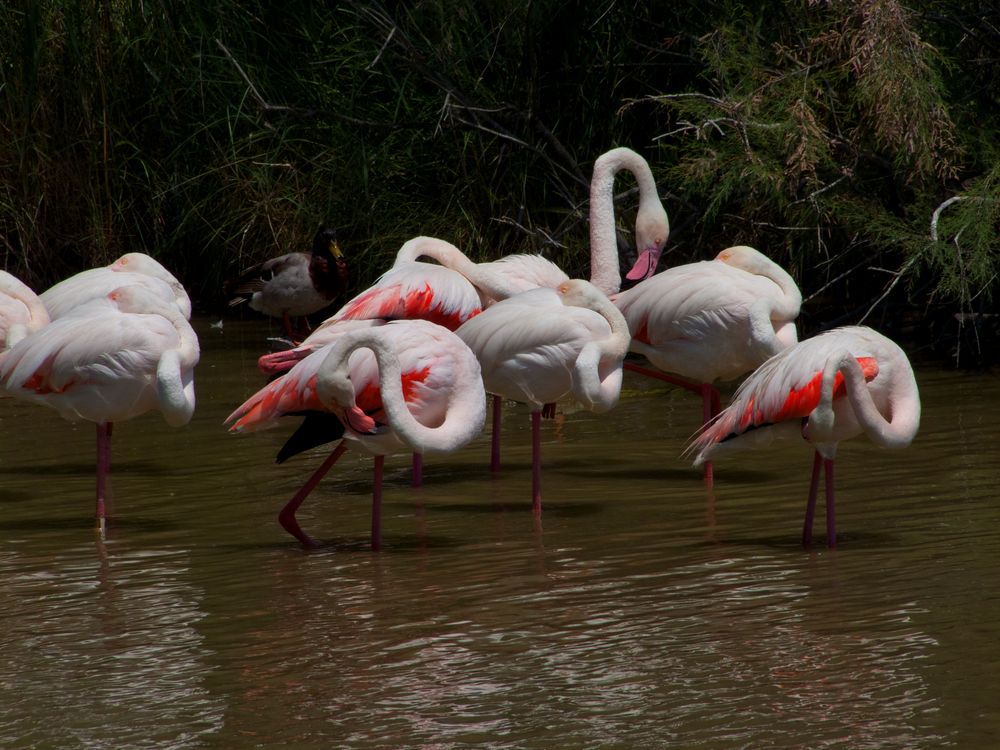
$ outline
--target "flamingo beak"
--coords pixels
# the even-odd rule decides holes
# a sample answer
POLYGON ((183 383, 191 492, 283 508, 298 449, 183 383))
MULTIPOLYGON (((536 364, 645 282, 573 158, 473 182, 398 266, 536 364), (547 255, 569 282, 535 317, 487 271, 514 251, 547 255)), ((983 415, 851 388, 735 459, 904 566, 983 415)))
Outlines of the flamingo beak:
POLYGON ((639 255, 636 262, 626 275, 627 279, 633 281, 642 280, 648 278, 654 274, 662 251, 658 248, 644 249, 639 255))

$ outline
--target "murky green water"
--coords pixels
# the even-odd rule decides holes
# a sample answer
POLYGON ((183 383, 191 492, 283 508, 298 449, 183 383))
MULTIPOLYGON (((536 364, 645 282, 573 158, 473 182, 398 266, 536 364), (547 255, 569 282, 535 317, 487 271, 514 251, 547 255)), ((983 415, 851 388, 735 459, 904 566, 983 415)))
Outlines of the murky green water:
POLYGON ((504 474, 489 478, 487 434, 457 456, 426 459, 426 486, 411 491, 407 457, 388 459, 382 553, 367 550, 371 458, 349 453, 299 512, 303 527, 330 544, 307 554, 276 523, 275 514, 324 455, 317 452, 276 467, 272 456, 288 431, 230 437, 220 425, 227 413, 262 382, 254 367, 267 330, 264 324, 227 322, 223 333, 199 321, 204 356, 197 372, 199 407, 191 426, 173 431, 154 415, 116 426, 112 466, 115 520, 104 543, 93 532, 94 428, 70 425, 42 408, 0 400, 4 442, 0 475, 0 748, 663 748, 989 748, 1000 739, 1000 502, 998 498, 1000 377, 923 368, 918 373, 926 415, 916 444, 901 453, 875 452, 861 439, 842 446, 838 473, 840 549, 805 551, 797 544, 812 454, 804 446, 744 455, 718 467, 715 497, 707 497, 698 472, 677 458, 701 411, 698 400, 627 375, 623 402, 608 416, 574 413, 544 425, 543 521, 536 525, 529 511, 528 417, 520 406, 506 409, 504 474))

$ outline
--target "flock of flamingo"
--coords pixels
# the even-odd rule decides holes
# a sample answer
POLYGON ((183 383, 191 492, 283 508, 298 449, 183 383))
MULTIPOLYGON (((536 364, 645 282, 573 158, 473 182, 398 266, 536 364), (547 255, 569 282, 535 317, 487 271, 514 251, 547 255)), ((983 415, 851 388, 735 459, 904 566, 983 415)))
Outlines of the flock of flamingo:
MULTIPOLYGON (((383 461, 386 454, 412 453, 414 485, 420 484, 422 455, 458 451, 482 431, 492 396, 491 470, 499 470, 502 403, 505 399, 529 404, 532 422, 532 509, 541 512, 540 422, 564 398, 600 413, 617 405, 625 368, 659 378, 701 395, 704 423, 687 450, 712 485, 712 461, 742 447, 769 445, 774 438, 802 439, 816 448, 802 537, 810 545, 820 474, 825 474, 827 546, 836 545, 833 464, 839 442, 864 433, 879 447, 908 446, 919 427, 920 401, 912 367, 900 346, 868 327, 841 327, 798 342, 795 324, 802 299, 793 277, 761 253, 745 245, 725 249, 713 259, 655 271, 670 229, 647 161, 629 148, 614 148, 595 160, 590 195, 591 280, 573 279, 541 255, 512 255, 476 264, 451 243, 431 237, 416 237, 403 244, 392 267, 292 348, 260 357, 259 368, 271 379, 227 417, 232 432, 271 428, 287 415, 302 419, 277 456, 279 460, 336 440, 336 448, 278 514, 280 524, 306 547, 318 545, 295 520, 298 507, 350 444, 374 455, 371 544, 380 547, 383 461), (613 203, 614 178, 621 169, 633 173, 641 191, 635 229, 638 259, 626 276, 636 284, 622 292, 613 203), (724 410, 714 383, 746 377, 724 410)), ((12 275, 0 271, 0 383, 9 395, 56 409, 65 419, 90 421, 97 425, 97 519, 103 534, 112 424, 157 409, 172 426, 186 425, 195 411, 194 372, 200 344, 189 322, 192 305, 181 283, 159 263, 143 253, 129 253, 110 265, 74 275, 38 295, 12 275)), ((233 301, 282 319, 291 336, 293 320, 329 306, 347 287, 347 266, 332 228, 318 232, 311 253, 290 253, 255 267, 226 289, 233 301)))

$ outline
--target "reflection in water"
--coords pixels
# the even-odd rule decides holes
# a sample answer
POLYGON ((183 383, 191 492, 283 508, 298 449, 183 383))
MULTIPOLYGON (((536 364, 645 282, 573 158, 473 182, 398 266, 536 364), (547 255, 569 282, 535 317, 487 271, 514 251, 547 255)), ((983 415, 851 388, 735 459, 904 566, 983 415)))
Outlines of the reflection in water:
POLYGON ((913 623, 921 610, 912 602, 894 603, 881 596, 846 596, 837 568, 818 558, 764 553, 728 557, 702 550, 696 563, 659 566, 626 553, 618 560, 588 561, 573 549, 544 552, 522 545, 504 550, 509 565, 501 576, 486 563, 495 559, 489 550, 468 550, 463 561, 447 555, 450 583, 439 581, 433 569, 409 560, 336 560, 335 556, 281 557, 271 568, 273 598, 264 609, 279 614, 254 631, 243 653, 241 708, 229 720, 256 728, 253 735, 266 744, 304 738, 315 731, 365 747, 464 747, 481 740, 495 747, 659 746, 678 738, 688 747, 799 746, 802 737, 840 738, 845 747, 937 747, 944 739, 927 719, 937 706, 919 669, 938 644, 913 623), (306 734, 299 737, 284 727, 261 728, 258 715, 289 699, 306 734))
POLYGON ((120 550, 97 541, 96 546, 67 550, 65 556, 43 557, 9 551, 0 558, 0 610, 5 612, 0 667, 0 702, 4 707, 4 720, 0 725, 0 745, 6 748, 38 746, 130 746, 195 747, 200 736, 221 727, 222 703, 204 686, 209 673, 203 641, 194 626, 204 615, 198 610, 199 593, 188 581, 188 566, 183 551, 153 550, 120 550))
POLYGON ((840 549, 804 551, 798 543, 811 455, 808 449, 752 454, 717 468, 714 495, 707 497, 698 472, 678 459, 700 406, 689 396, 627 377, 621 404, 609 416, 567 411, 560 422, 543 424, 547 470, 544 518, 536 525, 530 512, 530 425, 526 408, 509 406, 504 417, 504 471, 490 477, 488 435, 456 455, 426 458, 424 487, 412 490, 406 456, 387 464, 383 553, 368 551, 370 457, 348 454, 313 494, 302 518, 328 545, 306 553, 276 525, 275 514, 326 450, 276 467, 273 455, 291 427, 231 441, 221 423, 232 407, 261 385, 255 366, 263 329, 226 323, 226 332, 204 331, 198 414, 180 438, 152 422, 127 433, 116 453, 116 520, 105 546, 95 546, 90 513, 92 472, 90 434, 66 443, 64 423, 38 419, 0 401, 0 421, 20 442, 0 458, 0 747, 20 747, 571 748, 890 748, 989 747, 1000 728, 989 686, 1000 668, 1000 599, 992 590, 1000 548, 1000 510, 995 491, 1000 453, 981 449, 996 444, 1000 382, 995 377, 919 372, 925 418, 921 433, 908 451, 888 454, 846 444, 839 481, 840 549))

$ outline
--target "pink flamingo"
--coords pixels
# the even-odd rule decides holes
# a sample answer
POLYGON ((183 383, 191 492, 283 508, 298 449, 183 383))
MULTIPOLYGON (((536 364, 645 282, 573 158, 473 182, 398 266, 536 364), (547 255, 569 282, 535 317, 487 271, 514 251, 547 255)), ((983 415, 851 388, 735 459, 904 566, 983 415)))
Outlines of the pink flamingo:
POLYGON ((33 290, 16 277, 4 271, 0 271, 0 353, 8 349, 26 336, 40 329, 50 322, 48 311, 33 290))
POLYGON ((86 420, 97 424, 97 520, 102 534, 106 525, 105 487, 110 468, 110 445, 112 424, 158 409, 170 426, 182 426, 190 420, 195 406, 193 371, 200 355, 196 333, 174 304, 166 303, 143 286, 126 286, 112 291, 107 297, 87 303, 20 340, 7 353, 0 364, 0 382, 15 397, 48 406, 70 421, 86 420))
MULTIPOLYGON (((626 276, 631 280, 640 280, 652 276, 669 235, 669 220, 659 197, 655 181, 647 161, 635 151, 623 146, 606 151, 595 162, 590 186, 589 215, 590 247, 590 281, 607 295, 617 292, 621 284, 618 243, 614 209, 614 184, 616 176, 623 170, 630 172, 636 180, 639 191, 639 204, 636 215, 635 236, 638 259, 626 276)), ((543 256, 528 254, 513 254, 480 265, 508 280, 518 292, 540 287, 556 288, 570 278, 565 272, 543 256)))
POLYGON ((497 303, 461 326, 455 333, 476 353, 481 365, 487 393, 530 404, 532 419, 532 507, 535 514, 541 511, 540 420, 542 407, 570 395, 593 412, 609 411, 618 401, 622 378, 622 362, 629 346, 629 333, 624 319, 602 292, 589 282, 577 279, 565 282, 556 290, 545 288, 530 290, 497 303))
POLYGON ((336 339, 298 362, 292 369, 257 392, 230 415, 231 431, 250 431, 273 426, 281 416, 306 411, 332 413, 341 424, 344 439, 279 513, 279 523, 305 546, 316 546, 316 542, 301 529, 295 517, 298 507, 346 449, 348 440, 374 455, 371 543, 374 550, 381 546, 381 505, 384 456, 399 452, 453 452, 468 443, 482 428, 485 418, 485 398, 479 365, 474 355, 457 336, 441 326, 424 320, 402 320, 382 324, 376 321, 361 322, 354 330, 342 331, 336 339))
MULTIPOLYGON (((791 276, 778 265, 756 250, 746 246, 735 246, 722 251, 715 259, 669 268, 612 297, 627 321, 632 334, 631 351, 645 356, 657 371, 628 363, 625 368, 658 378, 703 395, 703 423, 707 423, 719 409, 719 394, 712 384, 718 380, 732 380, 750 371, 797 340, 795 323, 801 303, 801 293, 791 276)), ((705 463, 705 478, 711 484, 711 463, 705 463)))
POLYGON ((250 308, 269 316, 282 319, 285 330, 289 337, 296 338, 291 318, 305 318, 332 305, 335 300, 346 291, 349 278, 346 259, 337 241, 336 230, 331 227, 321 227, 314 237, 311 252, 292 252, 269 259, 243 272, 239 278, 226 284, 230 308, 246 302, 250 308))
POLYGON ((96 299, 104 298, 116 288, 133 285, 143 286, 167 302, 174 303, 188 321, 191 314, 191 303, 188 295, 182 284, 161 264, 145 253, 133 252, 124 255, 108 266, 85 270, 54 285, 39 296, 53 321, 67 314, 76 307, 96 299))
POLYGON ((839 442, 864 433, 879 447, 900 448, 910 445, 919 427, 921 404, 913 370, 903 350, 891 340, 868 327, 844 327, 825 332, 787 348, 766 361, 740 385, 730 405, 695 439, 688 450, 696 452, 695 464, 703 463, 713 456, 744 447, 768 445, 774 438, 800 438, 816 447, 802 540, 804 545, 810 544, 821 465, 825 476, 828 547, 836 546, 833 464, 839 442))

